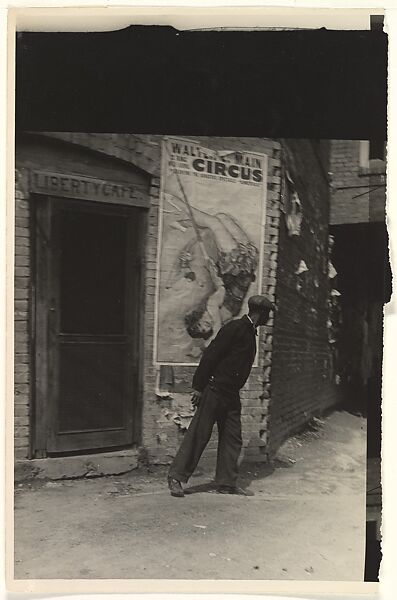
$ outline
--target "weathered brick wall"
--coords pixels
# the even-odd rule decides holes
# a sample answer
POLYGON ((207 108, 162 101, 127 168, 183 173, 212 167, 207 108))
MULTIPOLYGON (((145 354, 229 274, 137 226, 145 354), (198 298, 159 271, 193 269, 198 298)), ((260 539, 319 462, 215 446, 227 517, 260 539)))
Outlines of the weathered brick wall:
POLYGON ((360 165, 360 140, 331 140, 331 158, 330 165, 332 188, 330 219, 330 225, 365 223, 372 221, 384 221, 385 197, 385 161, 377 160, 371 161, 366 164, 360 165))
MULTIPOLYGON (((268 181, 262 292, 281 304, 274 331, 272 319, 261 335, 259 349, 259 366, 255 367, 242 393, 242 415, 244 450, 243 457, 256 460, 267 459, 269 439, 272 447, 319 409, 334 401, 327 384, 328 347, 326 341, 325 316, 326 262, 324 253, 326 249, 328 209, 325 178, 310 142, 288 142, 290 152, 295 158, 294 169, 306 218, 299 241, 288 239, 280 213, 281 143, 272 140, 247 138, 216 138, 192 137, 200 143, 215 149, 240 149, 268 154, 268 181), (304 256, 310 268, 307 284, 298 292, 296 288, 296 261, 304 256), (269 409, 270 395, 272 399, 271 421, 269 426, 269 409), (315 274, 320 288, 314 286, 315 274)), ((151 205, 148 216, 145 275, 145 320, 142 437, 142 444, 150 462, 167 463, 175 453, 184 432, 169 418, 179 394, 185 394, 191 383, 194 368, 174 368, 175 390, 167 399, 156 394, 158 372, 153 364, 156 270, 159 210, 161 136, 102 134, 57 133, 47 135, 131 163, 151 175, 151 205)), ((17 242, 22 260, 17 266, 28 270, 19 271, 16 283, 16 301, 26 302, 19 305, 21 323, 18 327, 19 353, 16 357, 16 370, 20 373, 16 404, 21 406, 18 415, 25 420, 19 421, 19 456, 26 456, 28 449, 29 371, 27 296, 29 279, 29 262, 27 249, 29 242, 28 221, 18 221, 17 242)), ((27 219, 29 206, 28 199, 16 198, 17 219, 27 219)), ((208 448, 208 457, 215 452, 216 434, 208 448)), ((317 150, 324 155, 324 149, 321 145, 317 150)))
POLYGON ((31 236, 29 224, 30 214, 29 197, 27 187, 27 174, 25 170, 17 170, 15 184, 15 260, 14 264, 15 270, 14 311, 15 316, 14 331, 14 350, 15 354, 14 367, 15 400, 14 409, 15 438, 14 443, 16 458, 27 458, 29 451, 29 427, 31 370, 30 343, 29 291, 30 287, 30 246, 31 236))
POLYGON ((152 175, 158 176, 160 172, 159 151, 159 141, 162 136, 125 134, 78 133, 59 132, 42 132, 43 136, 60 140, 86 148, 89 148, 98 152, 124 161, 130 163, 152 175))
MULTIPOLYGON (((157 371, 153 364, 153 342, 154 336, 156 271, 159 205, 161 136, 150 136, 107 134, 61 133, 47 133, 43 135, 98 152, 131 163, 152 175, 150 192, 151 202, 148 218, 145 275, 144 372, 143 387, 142 443, 151 462, 170 462, 184 433, 164 415, 168 411, 172 411, 173 399, 156 396, 157 371)), ((18 172, 17 176, 16 199, 16 278, 15 283, 16 307, 16 351, 15 356, 16 384, 16 450, 18 457, 28 457, 29 439, 30 375, 29 330, 29 292, 30 262, 29 197, 27 187, 27 173, 18 172)), ((255 151, 268 154, 268 180, 267 213, 265 229, 265 258, 263 266, 263 292, 274 300, 279 217, 280 143, 269 140, 243 138, 194 138, 199 142, 210 147, 222 149, 227 148, 255 151)), ((267 443, 267 420, 271 355, 272 321, 262 335, 259 353, 259 366, 255 368, 242 394, 242 417, 245 452, 247 456, 259 457, 267 443)), ((177 368, 174 373, 177 386, 184 393, 190 386, 194 368, 177 368)), ((215 448, 215 437, 209 448, 209 452, 215 448)))
MULTIPOLYGON (((180 394, 185 395, 190 388, 195 367, 174 367, 175 392, 171 392, 169 398, 156 396, 156 370, 153 364, 153 355, 156 261, 159 210, 158 181, 155 178, 152 191, 147 248, 147 276, 145 318, 145 377, 143 428, 143 445, 147 452, 149 461, 155 463, 170 463, 184 434, 169 416, 173 414, 175 402, 180 394)), ((268 154, 268 183, 262 291, 274 300, 275 288, 275 271, 277 263, 277 250, 279 218, 280 154, 280 143, 270 140, 243 138, 188 137, 211 149, 239 149, 268 154)), ((245 458, 259 460, 264 457, 268 431, 267 424, 269 393, 268 388, 264 394, 264 387, 269 385, 271 358, 271 337, 273 324, 271 320, 262 335, 260 342, 258 366, 254 368, 245 388, 241 391, 243 441, 245 458)), ((216 451, 216 430, 203 457, 204 460, 212 458, 216 451)), ((152 153, 157 143, 160 157, 160 148, 161 138, 152 136, 151 143, 152 153)))
MULTIPOLYGON (((31 294, 33 273, 31 269, 34 253, 32 245, 33 239, 30 223, 32 209, 29 188, 29 173, 31 168, 37 168, 40 163, 40 153, 32 155, 27 161, 26 152, 17 146, 15 189, 15 248, 14 313, 15 317, 14 332, 14 442, 15 458, 22 459, 29 457, 32 434, 32 425, 31 420, 33 409, 32 399, 33 393, 33 381, 31 337, 32 333, 31 313, 32 301, 31 294), (23 151, 18 154, 18 149, 23 151)), ((138 163, 142 170, 151 166, 151 145, 147 144, 147 151, 144 156, 140 151, 139 140, 131 139, 128 147, 122 135, 117 146, 118 137, 113 135, 62 133, 48 133, 41 136, 61 140, 80 148, 90 148, 113 158, 120 158, 127 163, 138 163), (135 157, 135 147, 139 150, 135 157)), ((49 165, 44 160, 41 168, 48 169, 49 165)), ((152 190, 156 188, 155 179, 152 190)), ((159 162, 155 162, 156 170, 159 162)))
POLYGON ((273 454, 284 440, 298 429, 314 415, 319 414, 337 401, 336 392, 330 378, 330 353, 327 331, 328 261, 327 257, 328 235, 329 195, 327 176, 328 166, 325 160, 326 149, 308 140, 288 140, 283 143, 283 153, 302 205, 303 216, 300 235, 289 236, 284 217, 280 221, 276 297, 278 309, 273 332, 273 354, 271 375, 270 436, 268 451, 273 454), (303 259, 307 267, 307 271, 297 274, 298 266, 303 259))

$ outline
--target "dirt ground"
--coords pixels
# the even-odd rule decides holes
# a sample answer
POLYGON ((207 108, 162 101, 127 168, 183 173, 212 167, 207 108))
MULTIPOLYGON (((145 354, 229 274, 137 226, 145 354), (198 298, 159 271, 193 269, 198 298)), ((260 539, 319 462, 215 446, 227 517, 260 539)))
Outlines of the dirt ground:
POLYGON ((15 579, 137 579, 238 579, 363 580, 365 521, 366 421, 361 417, 338 411, 315 423, 309 430, 286 441, 273 465, 242 464, 240 484, 252 495, 245 497, 216 494, 211 485, 212 470, 201 467, 189 483, 191 493, 182 499, 170 497, 166 485, 166 467, 141 470, 122 476, 93 479, 18 483, 15 492, 15 579))

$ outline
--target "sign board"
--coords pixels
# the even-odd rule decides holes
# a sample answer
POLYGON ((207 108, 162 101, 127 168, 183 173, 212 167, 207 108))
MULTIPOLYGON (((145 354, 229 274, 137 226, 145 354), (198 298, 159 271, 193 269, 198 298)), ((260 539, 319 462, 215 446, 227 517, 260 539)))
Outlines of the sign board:
POLYGON ((30 189, 31 193, 84 200, 143 207, 149 207, 150 201, 148 195, 141 191, 136 186, 129 183, 110 181, 73 174, 65 174, 43 171, 34 170, 31 174, 30 183, 30 189))
POLYGON ((216 150, 204 147, 195 142, 178 138, 164 138, 162 149, 162 163, 156 298, 156 317, 154 359, 155 364, 178 365, 197 365, 204 349, 212 340, 221 326, 230 320, 242 316, 247 310, 247 300, 252 295, 260 293, 262 283, 267 167, 267 155, 238 149, 216 150))

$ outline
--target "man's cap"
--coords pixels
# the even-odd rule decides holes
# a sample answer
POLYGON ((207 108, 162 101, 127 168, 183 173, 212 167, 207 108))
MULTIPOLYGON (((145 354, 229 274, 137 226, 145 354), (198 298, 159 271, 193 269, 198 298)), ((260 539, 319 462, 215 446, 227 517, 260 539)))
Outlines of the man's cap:
POLYGON ((275 310, 275 306, 266 296, 262 295, 254 295, 249 298, 248 302, 249 312, 268 312, 271 310, 275 310))

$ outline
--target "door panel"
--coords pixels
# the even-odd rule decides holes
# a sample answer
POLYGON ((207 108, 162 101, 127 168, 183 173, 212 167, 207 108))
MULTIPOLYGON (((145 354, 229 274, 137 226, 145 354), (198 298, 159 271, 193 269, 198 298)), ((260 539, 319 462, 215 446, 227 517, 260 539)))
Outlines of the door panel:
POLYGON ((125 330, 125 301, 126 281, 125 270, 128 221, 126 217, 109 214, 85 213, 80 211, 62 210, 55 216, 59 221, 59 285, 60 333, 122 334, 125 330))
POLYGON ((126 351, 126 342, 119 344, 112 342, 102 343, 93 339, 89 342, 80 342, 61 340, 59 348, 59 433, 90 431, 98 431, 115 428, 124 428, 124 372, 128 366, 125 359, 126 351))
POLYGON ((137 399, 138 350, 139 332, 138 318, 140 253, 139 233, 141 209, 110 207, 76 201, 62 201, 55 198, 51 203, 51 234, 50 255, 51 289, 48 300, 49 326, 48 361, 48 397, 49 411, 47 451, 51 453, 99 449, 130 445, 134 442, 134 410, 137 399))

